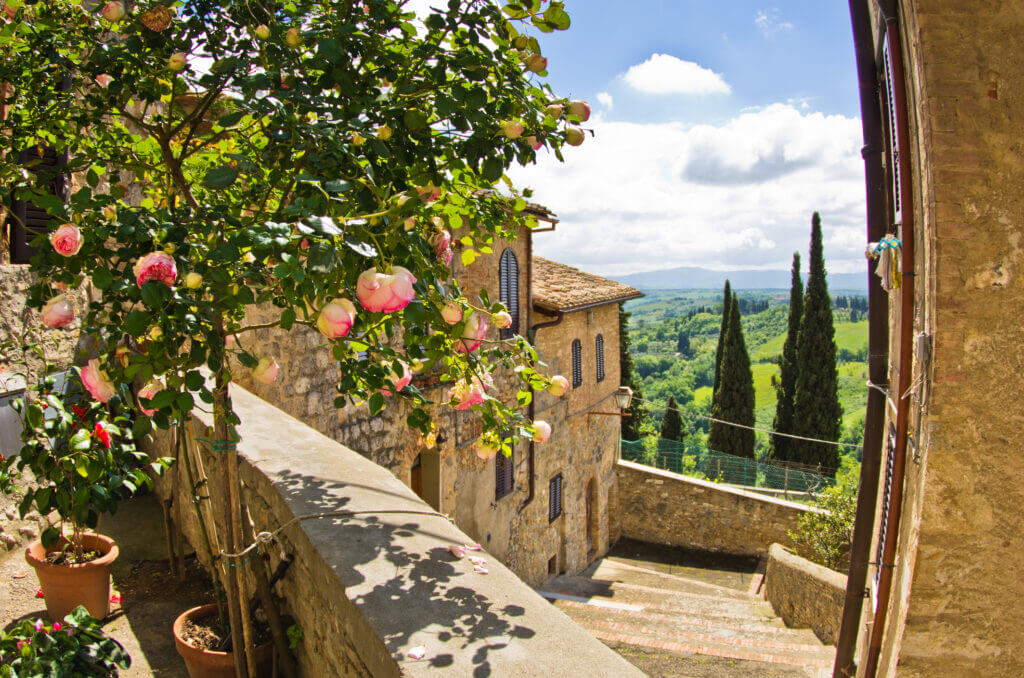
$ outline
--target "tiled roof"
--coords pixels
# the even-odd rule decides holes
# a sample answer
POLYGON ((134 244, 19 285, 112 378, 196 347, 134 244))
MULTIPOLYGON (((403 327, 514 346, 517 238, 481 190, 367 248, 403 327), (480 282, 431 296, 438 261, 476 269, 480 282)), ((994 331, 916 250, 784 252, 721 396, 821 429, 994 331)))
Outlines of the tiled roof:
POLYGON ((533 261, 533 275, 534 281, 533 298, 534 306, 546 311, 569 311, 623 301, 643 296, 640 291, 632 287, 550 260, 534 256, 533 261))

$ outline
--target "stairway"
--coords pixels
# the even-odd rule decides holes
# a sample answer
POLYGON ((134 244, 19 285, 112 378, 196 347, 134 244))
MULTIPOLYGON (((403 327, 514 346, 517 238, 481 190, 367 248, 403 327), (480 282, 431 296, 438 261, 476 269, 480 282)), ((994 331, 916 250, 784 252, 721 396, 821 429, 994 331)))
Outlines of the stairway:
POLYGON ((788 629, 766 601, 751 592, 713 583, 719 573, 711 572, 710 576, 669 574, 649 563, 611 556, 599 560, 582 576, 562 575, 550 580, 539 592, 594 636, 604 642, 652 676, 765 677, 831 676, 835 648, 823 645, 809 629, 788 629))

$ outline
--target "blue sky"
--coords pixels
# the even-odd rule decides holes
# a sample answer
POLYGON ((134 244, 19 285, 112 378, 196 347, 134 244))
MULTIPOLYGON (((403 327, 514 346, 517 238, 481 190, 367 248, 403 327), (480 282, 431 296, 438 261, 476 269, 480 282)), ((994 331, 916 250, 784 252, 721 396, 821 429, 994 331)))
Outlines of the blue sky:
POLYGON ((567 148, 565 165, 546 153, 535 165, 510 172, 517 184, 535 189, 535 198, 559 215, 558 231, 535 238, 538 254, 607 275, 688 265, 716 268, 788 268, 794 250, 806 252, 811 212, 821 210, 830 271, 863 270, 863 176, 857 90, 847 3, 840 0, 797 1, 701 0, 566 0, 572 28, 539 38, 550 66, 548 80, 556 94, 587 99, 595 113, 585 127, 595 132, 580 148, 567 148))

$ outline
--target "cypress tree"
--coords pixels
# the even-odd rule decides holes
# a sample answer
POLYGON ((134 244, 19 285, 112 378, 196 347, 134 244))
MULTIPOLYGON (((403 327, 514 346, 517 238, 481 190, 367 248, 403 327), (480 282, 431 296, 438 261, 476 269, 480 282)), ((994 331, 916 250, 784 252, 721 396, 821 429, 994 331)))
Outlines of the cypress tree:
POLYGON ((685 435, 682 419, 678 411, 676 411, 678 406, 673 396, 670 396, 662 421, 660 433, 660 438, 665 440, 678 441, 684 441, 685 435))
POLYGON ((726 280, 724 288, 723 299, 723 307, 721 324, 715 356, 715 373, 713 385, 713 394, 718 392, 720 381, 720 375, 724 341, 729 322, 732 299, 731 289, 729 280, 726 280))
MULTIPOLYGON (((796 392, 794 402, 793 434, 824 440, 839 441, 842 411, 838 398, 838 378, 832 309, 828 293, 823 255, 820 215, 815 211, 812 220, 809 272, 798 341, 796 392)), ((837 446, 792 439, 791 447, 794 460, 809 464, 820 465, 834 473, 839 465, 839 455, 837 446)))
POLYGON ((641 389, 634 375, 634 363, 629 350, 631 343, 628 330, 628 320, 631 314, 625 311, 621 303, 619 307, 620 383, 630 387, 633 391, 633 397, 626 412, 630 416, 622 417, 621 433, 622 439, 628 441, 635 441, 640 439, 640 432, 641 428, 649 416, 646 405, 642 401, 643 397, 641 389))
MULTIPOLYGON (((712 417, 729 422, 750 426, 754 425, 755 394, 749 356, 745 344, 738 300, 733 294, 723 351, 719 389, 713 395, 712 417)), ((712 421, 707 446, 713 450, 754 459, 755 431, 712 421)))
MULTIPOLYGON (((772 430, 784 433, 793 433, 793 420, 794 404, 797 376, 798 342, 803 309, 803 285, 800 273, 800 255, 794 252, 791 279, 791 288, 787 335, 780 360, 781 373, 777 390, 777 406, 772 430)), ((793 461, 792 448, 793 439, 781 436, 772 436, 771 458, 786 461, 793 461)))
POLYGON ((691 351, 690 340, 689 335, 685 332, 679 332, 677 340, 677 352, 679 352, 681 356, 686 358, 690 357, 691 351))

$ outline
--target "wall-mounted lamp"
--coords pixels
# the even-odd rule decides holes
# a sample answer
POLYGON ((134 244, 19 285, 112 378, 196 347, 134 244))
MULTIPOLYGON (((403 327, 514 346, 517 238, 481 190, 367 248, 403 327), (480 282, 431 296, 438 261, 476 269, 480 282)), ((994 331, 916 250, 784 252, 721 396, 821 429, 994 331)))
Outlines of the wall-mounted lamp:
POLYGON ((588 415, 599 415, 625 417, 631 416, 624 411, 629 407, 633 394, 632 388, 623 385, 619 387, 613 395, 614 401, 620 412, 588 412, 588 415))

